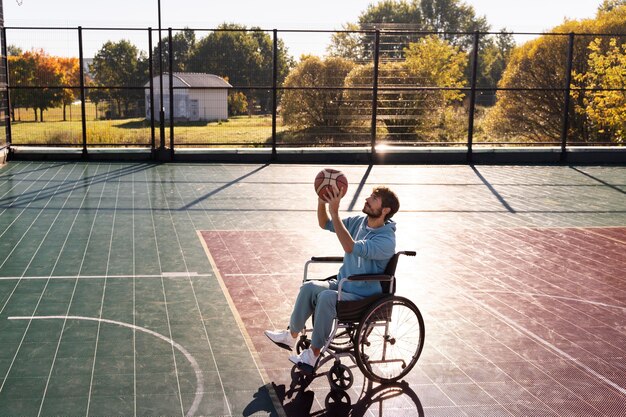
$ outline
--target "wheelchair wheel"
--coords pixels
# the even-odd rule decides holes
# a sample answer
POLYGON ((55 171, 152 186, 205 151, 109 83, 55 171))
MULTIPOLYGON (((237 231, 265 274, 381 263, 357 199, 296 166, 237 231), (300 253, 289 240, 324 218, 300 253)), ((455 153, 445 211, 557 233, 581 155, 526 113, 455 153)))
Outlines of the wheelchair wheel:
POLYGON ((352 386, 354 381, 354 377, 352 371, 346 366, 340 363, 334 364, 328 372, 328 376, 329 382, 332 388, 338 390, 348 390, 352 386))
POLYGON ((421 353, 424 342, 424 321, 417 307, 408 299, 401 297, 393 296, 378 301, 367 312, 358 327, 355 351, 357 365, 368 379, 381 383, 395 382, 409 373, 416 363, 421 353))

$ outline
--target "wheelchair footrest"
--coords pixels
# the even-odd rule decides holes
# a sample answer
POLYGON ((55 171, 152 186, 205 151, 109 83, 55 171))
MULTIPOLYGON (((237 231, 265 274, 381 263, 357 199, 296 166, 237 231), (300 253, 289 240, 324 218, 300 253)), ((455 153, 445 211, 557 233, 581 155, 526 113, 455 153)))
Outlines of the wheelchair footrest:
POLYGON ((300 371, 307 375, 311 375, 315 373, 315 368, 312 366, 308 364, 301 362, 299 362, 296 366, 300 371))

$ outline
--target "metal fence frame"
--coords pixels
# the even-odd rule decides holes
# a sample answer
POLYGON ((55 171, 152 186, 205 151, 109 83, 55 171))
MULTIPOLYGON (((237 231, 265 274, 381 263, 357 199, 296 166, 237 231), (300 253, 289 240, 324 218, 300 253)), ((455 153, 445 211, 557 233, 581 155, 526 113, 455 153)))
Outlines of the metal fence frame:
MULTIPOLYGON (((150 151, 156 159, 173 159, 175 152, 175 137, 174 108, 174 90, 181 87, 173 87, 173 75, 174 59, 172 51, 172 33, 183 29, 167 28, 167 38, 169 47, 168 62, 170 116, 169 121, 169 147, 165 137, 165 121, 163 115, 163 108, 157 110, 161 113, 157 138, 154 102, 154 64, 152 35, 155 28, 84 28, 80 26, 75 28, 41 27, 2 27, 2 55, 7 83, 7 99, 5 114, 7 146, 11 146, 11 103, 10 96, 12 90, 28 88, 67 88, 80 89, 82 133, 82 153, 85 157, 88 153, 85 101, 85 90, 97 88, 110 89, 146 89, 138 86, 85 86, 83 47, 83 30, 121 30, 146 31, 148 40, 150 84, 149 88, 150 100, 150 151), (38 86, 15 86, 10 84, 7 51, 7 29, 12 30, 76 30, 79 51, 80 77, 80 85, 38 86)), ((300 32, 305 33, 320 32, 337 33, 341 32, 360 33, 368 33, 374 35, 374 74, 371 88, 367 88, 372 94, 371 138, 369 152, 373 157, 376 153, 377 137, 377 104, 379 91, 393 91, 394 87, 380 87, 378 81, 378 71, 380 63, 380 33, 388 34, 447 35, 472 36, 472 49, 470 53, 470 87, 401 87, 400 89, 409 91, 452 90, 468 93, 469 101, 467 140, 464 144, 467 149, 467 160, 471 162, 473 153, 476 98, 477 91, 563 91, 562 121, 560 143, 561 158, 565 157, 568 146, 569 113, 573 60, 574 42, 576 36, 626 36, 626 34, 524 33, 511 33, 521 35, 568 36, 568 46, 565 72, 566 76, 562 87, 542 88, 515 88, 481 87, 477 86, 477 80, 480 40, 481 36, 498 34, 498 32, 453 32, 401 31, 362 30, 358 31, 304 30, 283 30, 247 29, 246 32, 259 31, 272 32, 273 52, 272 85, 233 86, 237 89, 255 89, 272 91, 272 129, 271 153, 274 158, 279 147, 277 143, 277 96, 279 91, 284 91, 288 89, 324 88, 326 87, 287 87, 279 85, 277 81, 278 67, 277 62, 279 33, 300 32)), ((160 95, 164 94, 163 87, 164 71, 161 58, 159 60, 160 95)), ((240 31, 240 29, 190 29, 196 31, 240 31)), ((580 91, 609 91, 601 88, 576 88, 580 91)), ((127 144, 111 144, 118 147, 127 144)), ((626 91, 622 88, 609 90, 626 91)), ((456 146, 464 143, 455 142, 456 146)), ((351 89, 343 86, 343 90, 351 89)), ((163 104, 163 98, 158 102, 163 104)))

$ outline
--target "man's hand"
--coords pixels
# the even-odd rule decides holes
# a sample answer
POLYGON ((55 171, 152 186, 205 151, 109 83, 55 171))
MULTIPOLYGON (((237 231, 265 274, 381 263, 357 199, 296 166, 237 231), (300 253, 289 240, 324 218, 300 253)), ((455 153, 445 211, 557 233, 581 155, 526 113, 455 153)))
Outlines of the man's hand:
POLYGON ((329 205, 329 209, 331 216, 338 216, 339 207, 341 199, 342 199, 346 192, 345 188, 339 189, 333 184, 332 190, 328 192, 324 195, 323 200, 329 205))
POLYGON ((340 190, 336 185, 333 185, 333 188, 324 195, 324 200, 328 205, 328 209, 330 212, 331 217, 336 215, 337 217, 339 214, 339 204, 346 193, 344 188, 340 190))

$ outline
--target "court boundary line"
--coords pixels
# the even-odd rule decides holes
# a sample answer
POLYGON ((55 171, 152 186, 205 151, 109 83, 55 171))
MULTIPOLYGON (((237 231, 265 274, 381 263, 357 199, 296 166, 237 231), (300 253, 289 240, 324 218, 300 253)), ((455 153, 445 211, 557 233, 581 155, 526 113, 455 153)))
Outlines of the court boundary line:
POLYGON ((212 277, 212 274, 200 274, 193 272, 186 274, 170 273, 156 274, 140 274, 136 275, 132 274, 110 275, 74 275, 52 276, 42 276, 22 277, 14 276, 0 277, 0 281, 18 280, 22 280, 26 281, 31 280, 45 280, 49 279, 53 280, 68 279, 115 279, 158 278, 171 278, 204 277, 212 277))
POLYGON ((276 393, 268 375, 263 367, 258 365, 262 362, 242 319, 231 296, 214 259, 202 235, 202 230, 197 230, 197 235, 212 267, 217 281, 224 295, 230 309, 244 339, 244 341, 260 374, 262 381, 265 385, 273 405, 279 417, 288 417, 279 398, 277 393, 276 393))

